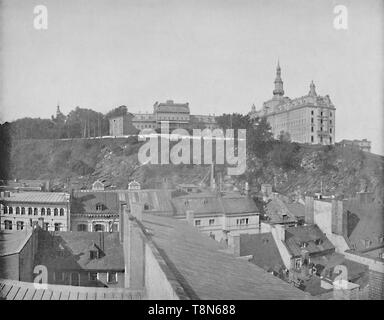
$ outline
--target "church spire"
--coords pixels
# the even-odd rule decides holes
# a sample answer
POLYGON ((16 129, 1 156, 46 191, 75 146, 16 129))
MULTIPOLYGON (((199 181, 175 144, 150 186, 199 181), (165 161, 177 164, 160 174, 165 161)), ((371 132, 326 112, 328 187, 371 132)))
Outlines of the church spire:
POLYGON ((276 77, 274 82, 275 86, 275 88, 273 91, 273 95, 276 97, 280 96, 284 96, 283 83, 282 79, 281 78, 281 70, 279 62, 279 59, 277 63, 276 73, 276 77))

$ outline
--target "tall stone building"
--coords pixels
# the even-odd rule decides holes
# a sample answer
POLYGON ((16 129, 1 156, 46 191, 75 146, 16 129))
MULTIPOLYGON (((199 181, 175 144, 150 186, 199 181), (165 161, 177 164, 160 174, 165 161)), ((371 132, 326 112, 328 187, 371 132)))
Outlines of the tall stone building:
POLYGON ((316 93, 315 84, 311 81, 309 93, 304 96, 292 99, 284 95, 283 82, 281 76, 281 69, 278 62, 276 71, 275 86, 272 99, 264 102, 262 109, 257 111, 253 104, 250 114, 251 118, 260 117, 266 117, 271 127, 275 138, 277 138, 282 134, 289 135, 291 141, 302 143, 319 144, 327 145, 335 143, 335 108, 330 99, 329 95, 321 96, 316 93))

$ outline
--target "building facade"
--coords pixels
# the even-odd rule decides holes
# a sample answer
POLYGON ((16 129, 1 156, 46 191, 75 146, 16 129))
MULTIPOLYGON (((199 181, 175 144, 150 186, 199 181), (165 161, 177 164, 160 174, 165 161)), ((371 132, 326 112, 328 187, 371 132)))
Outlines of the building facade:
POLYGON ((126 114, 112 117, 109 118, 109 132, 110 136, 120 136, 134 134, 138 131, 137 130, 132 124, 132 120, 134 117, 134 115, 128 112, 126 114))
POLYGON ((7 230, 23 230, 27 227, 32 226, 40 221, 44 229, 50 231, 68 231, 70 226, 70 195, 66 193, 44 192, 19 192, 13 193, 6 191, 1 193, 0 202, 0 229, 7 230))
POLYGON ((367 152, 371 152, 371 141, 367 140, 368 139, 356 140, 358 139, 352 140, 347 140, 345 139, 341 141, 338 144, 344 147, 351 147, 360 149, 362 151, 367 152))
POLYGON ((308 94, 299 98, 291 99, 284 95, 283 82, 281 76, 281 69, 278 62, 276 74, 275 85, 272 99, 263 103, 262 109, 257 111, 253 104, 250 114, 251 118, 262 117, 266 117, 270 125, 275 138, 283 134, 288 135, 292 142, 328 145, 335 143, 335 108, 328 95, 321 96, 316 93, 315 86, 312 80, 310 86, 310 90, 308 94))

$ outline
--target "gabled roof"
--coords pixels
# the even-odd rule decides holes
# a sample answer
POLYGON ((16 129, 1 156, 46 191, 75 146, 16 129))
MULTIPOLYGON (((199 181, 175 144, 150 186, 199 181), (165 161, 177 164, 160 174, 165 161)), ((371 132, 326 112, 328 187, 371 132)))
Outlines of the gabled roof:
POLYGON ((304 226, 291 227, 286 229, 285 238, 285 242, 288 249, 293 256, 300 256, 303 250, 307 250, 310 255, 318 253, 326 252, 330 250, 334 250, 335 248, 329 240, 317 225, 308 225, 304 226), (306 243, 306 248, 301 248, 301 243, 306 243), (317 240, 321 240, 321 243, 317 244, 314 242, 317 240))
POLYGON ((146 189, 136 190, 133 189, 129 190, 123 190, 119 191, 119 199, 125 202, 128 209, 131 202, 135 204, 139 202, 149 207, 144 211, 156 212, 161 213, 159 212, 165 213, 168 215, 172 215, 174 210, 171 203, 170 198, 170 193, 166 190, 152 190, 146 189))
POLYGON ((124 270, 124 257, 123 248, 119 238, 119 233, 93 232, 55 232, 52 236, 49 232, 39 231, 39 246, 37 254, 38 263, 47 266, 48 269, 67 270, 124 270), (98 259, 90 259, 90 250, 100 249, 100 255, 98 259))
MULTIPOLYGON (((2 256, 14 254, 20 252, 26 243, 32 235, 32 229, 27 229, 22 231, 10 230, 0 230, 0 257, 2 256)), ((1 270, 1 264, 0 267, 1 270)))
POLYGON ((185 221, 168 217, 149 215, 143 215, 143 225, 148 230, 150 238, 161 253, 168 266, 175 275, 187 294, 193 299, 235 300, 248 299, 307 299, 308 295, 296 288, 272 275, 255 265, 242 259, 238 259, 234 255, 220 251, 222 247, 219 243, 200 233, 185 221))
POLYGON ((297 213, 297 209, 295 205, 295 207, 288 207, 287 206, 285 202, 279 198, 275 198, 270 201, 266 204, 265 210, 266 214, 269 219, 268 222, 273 223, 290 223, 297 222, 297 219, 295 215, 291 212, 292 208, 293 208, 295 213, 297 213))
POLYGON ((79 191, 75 191, 71 200, 71 213, 74 214, 91 213, 114 214, 119 214, 119 201, 118 194, 114 192, 92 191, 83 192, 79 191), (102 210, 96 210, 96 205, 102 204, 102 210))
POLYGON ((267 271, 272 270, 277 272, 284 267, 284 264, 274 239, 271 233, 263 233, 259 234, 240 234, 240 256, 253 255, 251 262, 267 271))

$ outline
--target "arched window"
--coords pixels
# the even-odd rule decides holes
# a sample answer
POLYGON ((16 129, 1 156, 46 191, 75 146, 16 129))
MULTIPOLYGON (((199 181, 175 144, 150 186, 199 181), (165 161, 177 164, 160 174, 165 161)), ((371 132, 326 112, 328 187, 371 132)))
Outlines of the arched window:
POLYGON ((36 208, 34 208, 34 215, 38 215, 38 209, 36 208))
POLYGON ((60 231, 61 229, 61 223, 55 223, 54 226, 54 230, 56 231, 60 231))
POLYGON ((8 212, 9 214, 13 214, 13 207, 9 207, 8 212))
POLYGON ((4 222, 4 226, 5 230, 12 230, 12 221, 8 220, 5 220, 4 222))
POLYGON ((49 208, 47 208, 47 216, 50 216, 51 214, 51 209, 49 208))
POLYGON ((21 214, 24 215, 25 213, 25 207, 22 207, 21 210, 21 214))
POLYGON ((54 216, 58 216, 58 209, 56 208, 54 208, 54 216))
POLYGON ((60 208, 60 216, 64 216, 64 209, 62 208, 60 208))
POLYGON ((6 206, 4 206, 4 214, 7 214, 8 212, 8 207, 6 206))
POLYGON ((16 207, 16 214, 20 214, 20 207, 16 207))
POLYGON ((101 224, 95 224, 94 227, 94 231, 97 232, 104 232, 104 226, 101 224))
POLYGON ((30 206, 28 209, 28 215, 32 215, 32 209, 30 206))
POLYGON ((45 214, 45 208, 41 208, 41 215, 44 216, 45 214))
POLYGON ((85 224, 78 224, 77 227, 77 231, 84 232, 88 231, 87 230, 87 225, 85 224))
POLYGON ((24 228, 24 222, 22 221, 17 221, 17 230, 23 230, 24 228))

